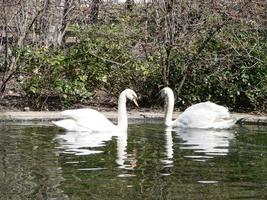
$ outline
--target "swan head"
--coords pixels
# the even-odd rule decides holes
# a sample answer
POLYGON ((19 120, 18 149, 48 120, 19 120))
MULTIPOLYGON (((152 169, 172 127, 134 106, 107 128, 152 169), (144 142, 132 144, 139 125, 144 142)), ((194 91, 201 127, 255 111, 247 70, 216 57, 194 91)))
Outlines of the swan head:
POLYGON ((168 87, 164 87, 160 92, 160 96, 163 98, 165 98, 167 96, 171 94, 173 94, 173 93, 172 89, 168 87))
POLYGON ((137 98, 138 98, 136 93, 131 89, 125 89, 124 92, 126 96, 129 100, 133 101, 136 106, 139 107, 138 103, 137 102, 137 98))

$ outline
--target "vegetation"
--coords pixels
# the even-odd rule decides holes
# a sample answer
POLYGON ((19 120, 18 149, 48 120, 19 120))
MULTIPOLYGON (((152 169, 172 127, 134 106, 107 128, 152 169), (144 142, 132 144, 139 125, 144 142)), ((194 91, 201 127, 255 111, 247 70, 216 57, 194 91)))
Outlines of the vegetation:
POLYGON ((11 78, 15 77, 27 96, 34 101, 35 109, 39 109, 48 98, 55 97, 59 98, 61 104, 71 105, 77 102, 87 102, 96 89, 104 90, 113 95, 117 95, 120 91, 127 87, 132 88, 141 95, 140 106, 151 106, 157 104, 155 96, 162 87, 167 85, 174 89, 177 96, 176 104, 182 108, 201 101, 210 100, 226 106, 235 111, 267 111, 267 45, 266 12, 264 15, 264 4, 258 1, 226 1, 219 3, 211 3, 205 0, 196 2, 190 0, 178 1, 168 1, 137 4, 127 1, 126 5, 107 3, 98 1, 74 3, 70 1, 51 1, 39 0, 35 11, 29 12, 33 5, 20 1, 12 7, 8 6, 8 1, 3 1, 0 29, 2 36, 0 36, 0 67, 3 72, 1 90, 3 96, 7 84, 11 78), (25 32, 18 28, 18 21, 6 22, 10 15, 15 19, 19 17, 25 20, 23 25, 25 32), (48 25, 43 22, 48 20, 49 12, 53 12, 56 8, 60 10, 52 16, 56 19, 48 25), (56 2, 60 2, 65 9, 55 7, 56 2), (9 8, 18 12, 9 12, 9 8), (46 1, 46 7, 42 7, 46 1))

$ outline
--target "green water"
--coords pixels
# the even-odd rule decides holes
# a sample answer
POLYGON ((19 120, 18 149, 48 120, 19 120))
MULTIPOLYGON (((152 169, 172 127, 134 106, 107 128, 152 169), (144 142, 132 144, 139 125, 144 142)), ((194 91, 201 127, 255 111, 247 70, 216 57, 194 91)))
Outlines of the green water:
POLYGON ((146 199, 267 199, 267 127, 237 127, 233 130, 221 131, 181 130, 165 130, 161 124, 136 124, 129 127, 128 134, 112 135, 76 133, 66 133, 57 128, 50 126, 38 126, 0 125, 0 199, 54 199, 68 199, 72 200, 83 199, 112 199, 116 200, 123 199, 129 200, 146 199))

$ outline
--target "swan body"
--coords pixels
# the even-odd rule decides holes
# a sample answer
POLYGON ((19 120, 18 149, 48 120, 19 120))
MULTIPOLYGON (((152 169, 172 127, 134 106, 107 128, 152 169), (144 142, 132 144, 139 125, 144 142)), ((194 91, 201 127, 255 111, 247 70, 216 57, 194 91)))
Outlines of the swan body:
POLYGON ((137 97, 136 93, 132 89, 127 89, 120 93, 118 104, 118 123, 119 124, 115 125, 110 121, 101 113, 95 110, 87 108, 88 109, 78 109, 68 110, 61 112, 61 115, 67 119, 52 122, 56 125, 63 128, 68 131, 89 132, 105 132, 122 131, 126 131, 128 127, 128 123, 126 105, 126 100, 129 99, 135 103, 138 107, 138 105, 136 101, 137 97))
POLYGON ((174 97, 173 92, 170 88, 166 87, 161 90, 161 94, 165 99, 165 122, 164 120, 166 126, 175 127, 189 128, 212 129, 224 129, 231 128, 236 123, 236 119, 231 118, 228 108, 224 107, 208 101, 195 104, 189 107, 181 114, 180 114, 176 120, 172 120, 172 117, 174 105, 174 97))

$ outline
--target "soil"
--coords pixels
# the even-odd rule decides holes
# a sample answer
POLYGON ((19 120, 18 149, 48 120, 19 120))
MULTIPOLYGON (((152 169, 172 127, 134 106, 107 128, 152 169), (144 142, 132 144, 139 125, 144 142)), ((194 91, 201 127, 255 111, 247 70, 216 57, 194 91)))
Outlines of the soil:
POLYGON ((22 94, 15 93, 9 94, 8 93, 3 95, 0 101, 0 111, 56 111, 60 110, 69 109, 81 108, 90 106, 91 107, 101 107, 105 110, 113 110, 115 106, 116 108, 116 103, 115 98, 108 98, 105 96, 98 97, 100 96, 95 95, 88 99, 78 103, 64 104, 64 103, 60 97, 51 95, 47 96, 37 97, 36 99, 30 98, 22 94))
MULTIPOLYGON (((4 112, 7 111, 57 111, 67 109, 71 109, 88 107, 93 108, 98 110, 111 111, 117 110, 117 97, 104 90, 95 90, 93 96, 81 102, 64 103, 64 99, 61 97, 49 94, 50 95, 35 97, 37 98, 30 98, 26 96, 26 95, 16 82, 15 80, 10 80, 4 92, 0 98, 0 111, 4 112)), ((129 106, 134 106, 129 104, 129 106)))
MULTIPOLYGON (((107 91, 99 89, 94 91, 94 95, 87 99, 82 102, 74 102, 67 104, 58 96, 50 95, 39 97, 35 99, 27 97, 26 95, 16 82, 15 80, 11 80, 8 84, 5 91, 0 98, 0 112, 11 111, 58 111, 66 109, 73 109, 89 107, 101 111, 117 111, 117 96, 112 95, 107 91)), ((158 112, 158 111, 162 112, 163 105, 155 106, 156 107, 144 108, 141 104, 141 108, 138 108, 139 111, 149 111, 158 112)), ((256 111, 252 112, 243 112, 247 114, 267 115, 267 112, 259 112, 256 111)), ((133 104, 129 103, 127 107, 130 107, 130 109, 137 109, 133 104)), ((175 111, 182 111, 176 108, 175 111)))

